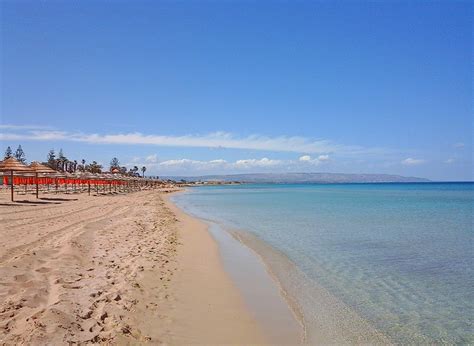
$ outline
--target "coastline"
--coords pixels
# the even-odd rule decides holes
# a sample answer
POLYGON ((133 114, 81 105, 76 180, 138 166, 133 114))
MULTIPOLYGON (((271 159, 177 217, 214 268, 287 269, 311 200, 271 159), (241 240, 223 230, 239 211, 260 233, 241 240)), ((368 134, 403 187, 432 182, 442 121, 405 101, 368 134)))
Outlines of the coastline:
POLYGON ((0 237, 0 275, 0 341, 5 343, 92 342, 144 342, 176 344, 191 343, 288 344, 322 342, 368 342, 387 343, 386 339, 362 332, 370 329, 345 307, 316 291, 314 303, 321 307, 317 325, 307 323, 307 316, 297 297, 308 292, 292 290, 282 276, 282 272, 300 275, 293 263, 269 245, 245 232, 221 229, 181 209, 169 199, 181 190, 170 189, 95 196, 56 194, 37 200, 29 196, 15 204, 1 203, 1 216, 5 226, 0 237), (351 317, 351 326, 337 318, 341 313, 351 317), (322 303, 329 302, 338 308, 335 313, 322 303), (16 216, 21 211, 22 219, 16 216))
POLYGON ((243 247, 248 248, 264 268, 267 274, 279 290, 280 298, 285 301, 295 318, 299 323, 303 333, 302 342, 312 344, 344 343, 355 344, 391 344, 391 340, 344 303, 320 285, 307 277, 286 255, 247 230, 233 229, 223 225, 218 225, 215 221, 200 217, 189 210, 184 211, 212 225, 217 225, 221 228, 219 233, 226 233, 243 247), (311 305, 311 309, 304 305, 309 301, 311 305), (318 313, 313 313, 316 306, 318 313))
POLYGON ((191 218, 202 225, 219 251, 219 262, 226 275, 231 279, 233 285, 242 297, 247 309, 254 317, 262 329, 271 344, 302 344, 306 342, 306 337, 304 321, 296 305, 291 302, 291 297, 286 294, 279 281, 273 274, 268 266, 259 253, 236 237, 234 233, 222 228, 218 224, 199 217, 184 209, 171 200, 178 193, 186 193, 186 190, 168 195, 166 199, 176 214, 191 218))
POLYGON ((176 216, 179 225, 178 230, 179 241, 181 245, 177 255, 177 268, 175 276, 170 284, 173 299, 163 307, 169 320, 169 328, 164 336, 164 341, 171 344, 194 343, 214 344, 221 343, 237 343, 268 344, 269 340, 249 311, 242 298, 240 293, 223 268, 217 244, 211 236, 205 223, 185 213, 171 202, 168 198, 164 198, 165 203, 176 216))
MULTIPOLYGON (((31 195, 22 196, 16 204, 6 202, 7 194, 0 194, 0 213, 4 227, 0 233, 0 341, 5 344, 78 342, 83 343, 162 343, 173 344, 194 343, 217 344, 227 343, 252 344, 270 344, 275 342, 255 317, 235 283, 224 268, 219 247, 205 223, 183 212, 165 197, 171 190, 162 191, 152 190, 131 193, 87 196, 83 194, 48 194, 37 200, 31 195)), ((288 344, 298 340, 282 339, 288 344)))
POLYGON ((279 286, 284 297, 304 326, 305 340, 308 344, 380 344, 387 345, 392 344, 389 338, 378 330, 335 296, 316 282, 310 279, 284 254, 248 231, 236 230, 229 230, 233 237, 253 251, 265 265, 268 272, 279 286), (304 302, 311 301, 311 310, 304 302), (314 314, 315 306, 318 313, 314 314))

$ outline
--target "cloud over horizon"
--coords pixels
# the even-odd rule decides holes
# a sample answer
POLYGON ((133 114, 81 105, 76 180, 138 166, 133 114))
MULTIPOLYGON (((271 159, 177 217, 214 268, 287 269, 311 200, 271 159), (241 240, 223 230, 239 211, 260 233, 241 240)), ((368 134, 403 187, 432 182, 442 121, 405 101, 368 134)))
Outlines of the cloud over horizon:
POLYGON ((329 161, 330 159, 329 155, 320 155, 316 158, 313 158, 309 155, 304 155, 299 158, 300 163, 301 162, 303 162, 310 163, 316 165, 329 161))
POLYGON ((286 171, 293 171, 306 170, 314 165, 313 161, 291 160, 286 160, 272 159, 265 157, 257 159, 240 159, 233 161, 228 161, 224 159, 200 160, 196 160, 185 158, 151 162, 147 159, 151 156, 156 157, 156 155, 151 155, 144 158, 135 158, 130 162, 124 165, 128 167, 145 165, 152 171, 158 171, 167 174, 174 174, 182 171, 187 172, 194 171, 200 173, 213 173, 217 171, 232 173, 232 172, 239 173, 245 172, 252 173, 263 171, 273 171, 274 169, 286 171))
POLYGON ((144 145, 151 145, 167 147, 223 148, 232 149, 242 149, 262 151, 289 152, 325 155, 335 153, 342 155, 362 155, 381 154, 390 150, 383 148, 371 148, 354 145, 339 144, 325 139, 313 139, 297 136, 276 136, 272 137, 261 135, 238 136, 225 132, 217 132, 201 135, 183 135, 179 136, 167 135, 146 135, 138 132, 119 134, 89 134, 81 132, 73 132, 54 130, 47 130, 18 125, 3 125, 2 129, 7 130, 0 133, 0 140, 55 141, 63 141, 82 142, 92 144, 144 145))
POLYGON ((400 162, 404 165, 411 166, 420 165, 426 162, 426 160, 420 159, 408 158, 403 160, 400 162))
MULTIPOLYGON (((448 143, 443 157, 436 157, 425 151, 417 149, 386 148, 343 144, 326 139, 314 139, 306 137, 285 135, 279 136, 251 135, 245 136, 221 132, 215 132, 207 134, 169 135, 148 135, 137 132, 113 134, 103 134, 67 131, 33 125, 12 125, 2 124, 0 128, 0 141, 5 142, 5 147, 11 142, 29 142, 32 147, 54 146, 69 143, 79 151, 86 150, 82 144, 112 146, 114 151, 120 151, 120 159, 128 166, 145 165, 152 174, 182 175, 198 173, 214 174, 270 172, 304 172, 327 171, 351 173, 357 172, 366 173, 415 174, 423 177, 423 172, 439 165, 451 169, 463 169, 467 172, 472 161, 464 158, 462 152, 453 153, 453 143, 448 143), (157 151, 149 148, 154 146, 162 148, 157 151), (232 150, 207 150, 207 149, 234 149, 232 150)), ((91 154, 96 161, 107 162, 110 158, 103 155, 112 149, 100 149, 95 147, 91 154)), ((456 147, 462 149, 464 144, 456 143, 456 147)), ((36 153, 36 160, 43 158, 36 153)))

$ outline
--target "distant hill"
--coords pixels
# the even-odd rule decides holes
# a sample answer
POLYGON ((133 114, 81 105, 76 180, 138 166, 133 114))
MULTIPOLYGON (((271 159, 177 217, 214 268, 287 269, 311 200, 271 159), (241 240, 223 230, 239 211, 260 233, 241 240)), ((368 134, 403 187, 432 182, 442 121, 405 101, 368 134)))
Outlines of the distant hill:
POLYGON ((178 180, 183 179, 187 181, 218 181, 227 182, 236 181, 246 183, 374 183, 397 182, 429 182, 430 180, 422 178, 383 174, 353 174, 331 173, 259 173, 255 174, 242 174, 220 175, 191 176, 185 177, 166 177, 171 179, 178 180))

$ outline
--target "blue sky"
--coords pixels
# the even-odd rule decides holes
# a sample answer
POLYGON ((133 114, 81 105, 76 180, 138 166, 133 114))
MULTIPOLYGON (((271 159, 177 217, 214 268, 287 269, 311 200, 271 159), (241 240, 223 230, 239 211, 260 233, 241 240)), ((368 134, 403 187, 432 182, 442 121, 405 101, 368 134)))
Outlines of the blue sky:
POLYGON ((150 174, 166 175, 259 172, 314 172, 389 173, 419 176, 439 180, 473 180, 472 153, 472 6, 471 2, 425 1, 270 1, 178 1, 60 2, 1 1, 1 79, 0 136, 2 147, 23 145, 29 160, 44 160, 49 149, 63 148, 69 158, 101 161, 105 165, 116 155, 122 164, 147 166, 150 174))

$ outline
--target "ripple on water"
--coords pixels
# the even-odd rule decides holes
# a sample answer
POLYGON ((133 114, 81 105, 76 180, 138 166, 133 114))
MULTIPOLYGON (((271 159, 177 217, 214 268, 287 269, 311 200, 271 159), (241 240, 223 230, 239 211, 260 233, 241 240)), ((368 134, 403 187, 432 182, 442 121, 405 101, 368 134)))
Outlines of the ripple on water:
POLYGON ((231 228, 248 230, 259 253, 266 251, 262 241, 295 265, 294 270, 288 270, 279 256, 267 255, 270 266, 302 309, 310 332, 314 334, 315 340, 344 341, 368 340, 384 334, 396 343, 474 343, 472 330, 474 273, 472 245, 473 235, 474 184, 370 184, 329 186, 319 185, 294 185, 230 187, 214 187, 192 190, 196 192, 180 195, 176 201, 198 215, 227 225, 231 228), (347 321, 347 315, 359 322, 347 321), (343 335, 336 335, 339 329, 343 335))

